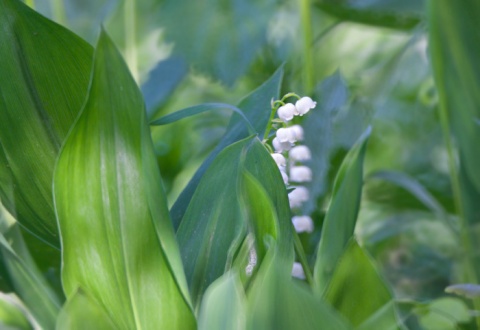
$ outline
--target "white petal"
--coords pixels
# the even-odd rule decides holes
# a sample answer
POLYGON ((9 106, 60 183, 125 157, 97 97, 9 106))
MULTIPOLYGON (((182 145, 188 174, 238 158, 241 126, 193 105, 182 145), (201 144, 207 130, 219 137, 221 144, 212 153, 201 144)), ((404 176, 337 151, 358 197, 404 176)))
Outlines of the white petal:
POLYGON ((445 290, 445 292, 450 293, 452 293, 472 299, 479 297, 480 297, 480 285, 474 284, 467 283, 463 284, 457 284, 448 286, 445 290))
POLYGON ((286 160, 284 156, 282 154, 278 153, 277 153, 270 154, 274 160, 279 167, 282 166, 286 166, 286 160))
POLYGON ((277 137, 272 140, 272 144, 276 152, 279 153, 285 151, 287 151, 291 149, 292 145, 290 142, 280 142, 278 138, 277 137))
POLYGON ((302 116, 307 113, 310 109, 312 109, 316 107, 316 102, 313 101, 310 97, 306 96, 300 99, 295 103, 295 107, 298 115, 302 116))
POLYGON ((304 279, 306 278, 305 275, 303 268, 301 264, 297 262, 294 262, 292 269, 292 276, 299 279, 304 279))
POLYGON ((280 142, 286 142, 290 141, 291 137, 291 130, 290 132, 289 128, 279 128, 276 133, 276 136, 280 142))
POLYGON ((288 194, 290 208, 296 208, 301 207, 302 203, 308 200, 309 198, 309 192, 307 188, 303 187, 298 187, 288 194))
POLYGON ((286 122, 287 122, 293 119, 296 109, 294 105, 292 103, 288 103, 278 108, 277 113, 279 118, 286 122))
POLYGON ((299 125, 294 125, 290 127, 290 129, 294 134, 297 141, 303 141, 304 137, 304 132, 303 128, 299 125))
POLYGON ((295 166, 290 169, 290 180, 294 182, 308 182, 312 180, 312 173, 310 169, 306 166, 295 166))
POLYGON ((289 180, 288 175, 283 171, 281 171, 282 178, 284 182, 284 184, 288 184, 289 180))
POLYGON ((306 161, 311 159, 311 154, 309 148, 305 146, 301 145, 302 146, 297 146, 292 148, 289 153, 289 156, 291 160, 295 161, 299 161, 301 162, 306 161))
POLYGON ((311 233, 314 229, 314 224, 312 220, 309 216, 295 216, 292 218, 292 222, 296 231, 296 232, 300 233, 305 232, 311 233))

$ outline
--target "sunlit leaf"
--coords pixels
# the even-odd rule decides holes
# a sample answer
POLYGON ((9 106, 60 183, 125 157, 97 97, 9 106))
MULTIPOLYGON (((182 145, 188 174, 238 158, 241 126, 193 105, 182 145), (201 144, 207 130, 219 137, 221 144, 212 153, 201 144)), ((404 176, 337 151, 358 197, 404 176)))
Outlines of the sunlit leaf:
POLYGON ((59 239, 52 198, 52 179, 55 160, 59 149, 67 133, 82 105, 86 96, 92 56, 92 47, 72 33, 31 10, 19 0, 0 0, 0 181, 0 197, 4 205, 27 229, 53 245, 59 247, 59 239))
POLYGON ((28 330, 33 329, 31 324, 26 315, 23 307, 18 299, 15 295, 11 294, 8 295, 0 292, 0 328, 3 330, 28 330))
POLYGON ((324 222, 314 270, 314 274, 316 285, 316 290, 320 293, 324 291, 333 273, 336 264, 339 260, 348 242, 353 235, 361 199, 361 194, 363 183, 363 162, 368 139, 371 129, 367 129, 347 155, 336 177, 331 200, 324 222))
POLYGON ((110 318, 106 311, 91 297, 87 293, 80 289, 78 289, 69 299, 62 308, 59 314, 56 325, 56 330, 62 330, 66 329, 73 330, 82 330, 86 329, 93 330, 114 330, 119 328, 110 318))
POLYGON ((333 274, 330 282, 325 292, 324 297, 338 311, 355 326, 359 326, 365 322, 369 322, 363 328, 368 328, 368 324, 374 325, 375 328, 382 329, 398 329, 394 306, 391 302, 392 300, 392 295, 385 282, 378 273, 370 257, 358 244, 353 238, 346 248, 333 274))
MULTIPOLYGON (((215 158, 224 148, 235 142, 247 137, 249 134, 244 122, 242 119, 235 115, 233 115, 230 121, 227 131, 221 141, 208 157, 197 171, 185 189, 184 189, 171 210, 171 214, 175 229, 178 228, 186 210, 202 176, 215 158)), ((242 110, 245 115, 253 125, 259 136, 263 136, 271 112, 270 103, 272 98, 278 98, 280 88, 283 77, 283 67, 280 67, 273 76, 249 95, 240 102, 237 107, 242 110)))
POLYGON ((205 293, 202 303, 198 322, 200 330, 222 330, 226 329, 237 330, 241 330, 245 329, 246 321, 246 299, 244 291, 239 279, 235 272, 228 272, 211 284, 205 293))
POLYGON ((189 297, 178 250, 170 220, 165 197, 149 131, 142 97, 123 60, 106 33, 102 31, 95 54, 94 67, 87 101, 61 152, 56 168, 54 182, 55 203, 62 240, 62 256, 63 262, 62 277, 65 294, 70 298, 79 286, 103 306, 118 327, 124 329, 147 328, 175 328, 188 329, 194 327, 195 323, 189 303, 189 297))

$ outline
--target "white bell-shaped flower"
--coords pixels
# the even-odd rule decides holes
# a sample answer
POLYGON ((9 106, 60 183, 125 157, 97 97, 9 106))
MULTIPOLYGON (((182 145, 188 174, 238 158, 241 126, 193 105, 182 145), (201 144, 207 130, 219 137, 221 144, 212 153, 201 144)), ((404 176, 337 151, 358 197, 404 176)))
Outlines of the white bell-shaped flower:
POLYGON ((297 141, 294 131, 289 127, 285 128, 279 128, 276 133, 276 136, 280 142, 288 142, 293 143, 297 141))
POLYGON ((314 225, 313 220, 308 216, 305 215, 301 216, 295 216, 292 218, 292 222, 296 232, 300 233, 305 232, 311 233, 314 229, 314 225))
POLYGON ((286 165, 286 160, 284 156, 282 154, 278 153, 273 153, 271 155, 275 162, 276 162, 277 166, 281 167, 285 167, 286 165))
POLYGON ((289 152, 289 156, 291 160, 300 162, 307 161, 311 159, 311 153, 308 147, 303 145, 299 145, 301 146, 296 146, 292 148, 289 152))
POLYGON ((312 180, 312 172, 310 168, 306 166, 295 166, 290 168, 290 180, 294 182, 308 182, 312 180))
POLYGON ((278 108, 277 113, 279 118, 286 122, 287 122, 293 119, 294 116, 296 111, 295 105, 291 103, 288 103, 278 108))
POLYGON ((303 141, 304 137, 304 132, 303 128, 299 125, 294 125, 290 127, 290 129, 294 134, 297 141, 303 141))
POLYGON ((315 108, 317 103, 307 96, 304 96, 295 103, 296 113, 294 114, 302 116, 312 109, 315 108))
POLYGON ((294 262, 292 269, 292 273, 291 273, 293 277, 300 279, 302 279, 302 280, 306 278, 303 268, 301 264, 297 262, 294 262))
POLYGON ((290 150, 292 148, 292 144, 289 142, 280 142, 276 136, 272 141, 272 144, 276 152, 279 153, 281 152, 290 150))
POLYGON ((296 208, 301 207, 302 203, 307 201, 309 198, 309 192, 307 188, 303 187, 298 187, 291 191, 288 195, 290 208, 296 208))
POLYGON ((280 173, 281 173, 284 184, 287 185, 289 181, 288 175, 283 171, 280 171, 280 173))

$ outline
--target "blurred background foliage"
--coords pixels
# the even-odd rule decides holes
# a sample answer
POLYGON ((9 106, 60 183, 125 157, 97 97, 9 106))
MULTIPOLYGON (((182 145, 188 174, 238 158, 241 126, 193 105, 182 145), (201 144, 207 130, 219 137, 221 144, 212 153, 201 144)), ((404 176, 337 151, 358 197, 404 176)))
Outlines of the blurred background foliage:
MULTIPOLYGON (((373 127, 365 162, 365 186, 356 233, 360 244, 366 247, 379 264, 383 275, 394 288, 396 298, 404 301, 401 310, 408 327, 433 329, 442 317, 451 327, 468 326, 469 317, 463 317, 468 301, 445 297, 444 287, 459 280, 459 237, 455 233, 454 209, 447 158, 438 116, 438 96, 434 85, 428 51, 426 0, 314 0, 310 9, 312 36, 311 45, 313 90, 308 90, 304 75, 305 53, 300 2, 295 0, 212 0, 192 1, 162 0, 139 0, 134 2, 135 20, 133 24, 138 80, 145 98, 149 118, 153 119, 183 108, 206 102, 221 102, 235 104, 269 77, 285 61, 286 75, 282 92, 294 91, 301 95, 312 95, 320 104, 304 123, 306 142, 314 154, 310 165, 315 173, 310 187, 313 197, 303 208, 304 214, 311 214, 316 224, 314 233, 300 235, 312 266, 315 260, 314 252, 320 238, 321 226, 332 191, 333 179, 345 154, 369 124, 373 127)), ((203 114, 166 126, 152 127, 152 134, 165 186, 171 205, 205 158, 219 142, 229 121, 230 111, 203 114)), ((102 22, 118 47, 128 56, 128 28, 125 23, 128 1, 104 0, 30 0, 38 11, 70 29, 94 45, 102 22)), ((30 237, 25 238, 44 275, 58 288, 58 264, 40 260, 39 243, 30 237)), ((1 284, 8 287, 8 279, 3 279, 1 284)))

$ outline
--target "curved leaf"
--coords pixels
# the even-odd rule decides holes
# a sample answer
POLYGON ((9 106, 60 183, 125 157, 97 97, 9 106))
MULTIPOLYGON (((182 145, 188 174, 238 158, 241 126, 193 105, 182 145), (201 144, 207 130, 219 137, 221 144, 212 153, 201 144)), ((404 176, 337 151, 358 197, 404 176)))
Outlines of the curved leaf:
MULTIPOLYGON (((249 134, 244 122, 237 116, 232 116, 226 132, 221 141, 202 164, 181 194, 175 203, 171 210, 171 214, 174 226, 177 229, 184 215, 192 197, 202 177, 217 155, 226 147, 237 141, 247 137, 249 134)), ((275 73, 272 77, 240 102, 238 106, 253 125, 259 136, 263 136, 271 112, 270 103, 272 98, 278 98, 280 88, 283 77, 283 65, 275 73)))
POLYGON ((52 198, 52 181, 54 165, 57 154, 64 139, 83 103, 86 95, 93 51, 92 47, 71 32, 36 13, 18 0, 0 0, 0 78, 0 154, 0 197, 5 206, 25 228, 55 246, 59 247, 59 239, 52 198))
POLYGON ((21 303, 15 295, 9 294, 8 295, 0 292, 0 328, 3 330, 31 330, 32 326, 29 320, 21 303))
POLYGON ((103 30, 95 53, 93 73, 87 101, 62 150, 57 163, 54 180, 54 193, 57 215, 62 238, 63 286, 68 298, 80 286, 105 308, 120 329, 151 328, 190 329, 196 324, 189 304, 188 292, 177 246, 172 228, 147 122, 142 96, 119 53, 103 30))
POLYGON ((336 177, 331 200, 324 222, 314 270, 316 289, 318 293, 322 293, 325 289, 333 273, 336 264, 339 260, 347 243, 353 234, 360 205, 362 187, 363 185, 363 162, 367 143, 371 130, 369 127, 346 156, 336 177))

